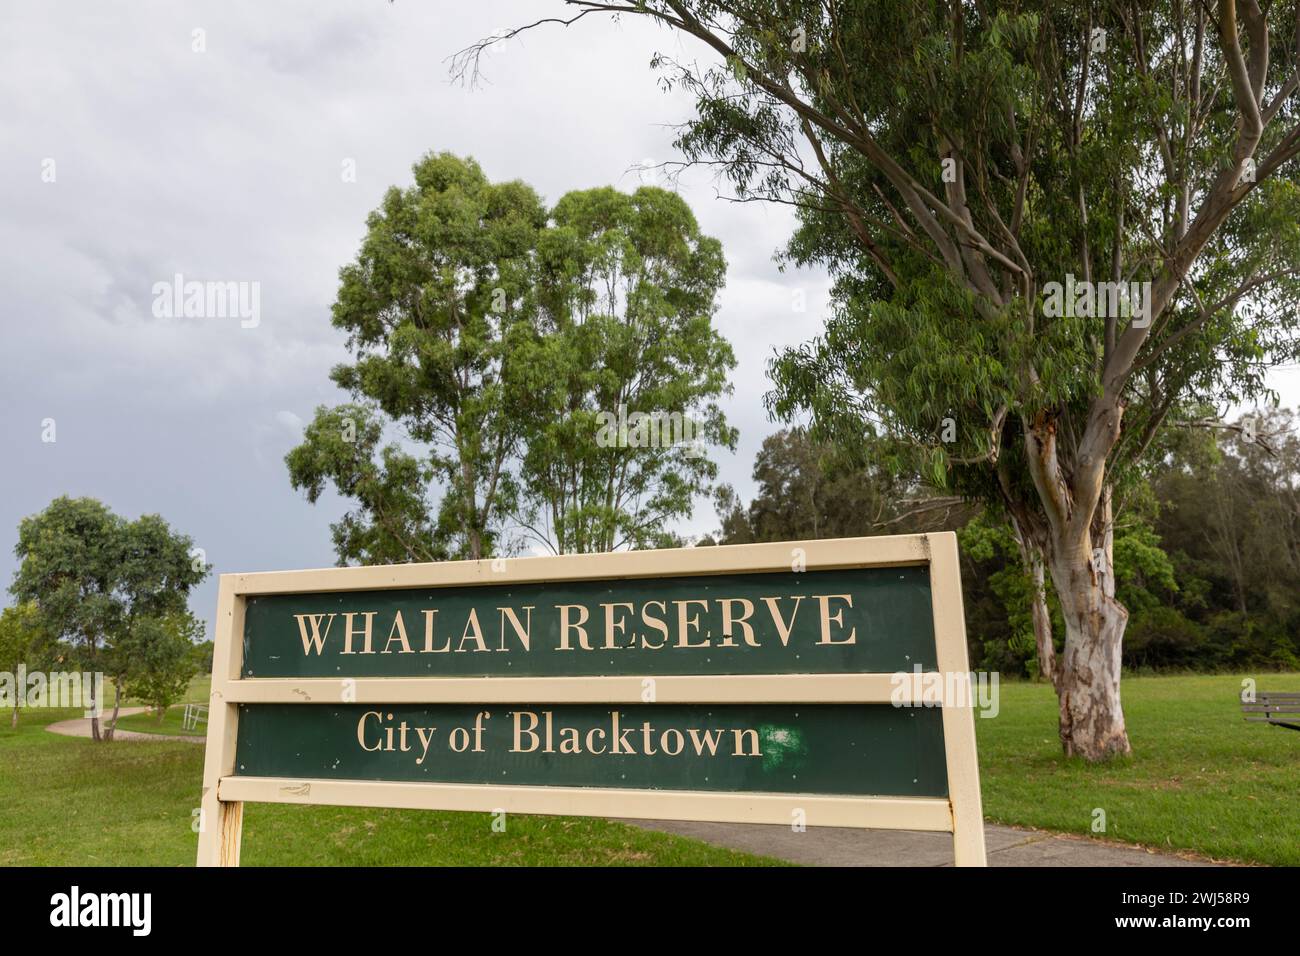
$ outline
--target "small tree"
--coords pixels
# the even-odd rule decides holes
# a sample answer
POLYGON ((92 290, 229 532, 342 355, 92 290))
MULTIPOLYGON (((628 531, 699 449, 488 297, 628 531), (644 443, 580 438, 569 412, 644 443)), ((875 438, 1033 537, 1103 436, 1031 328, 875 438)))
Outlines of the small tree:
POLYGON ((14 694, 11 727, 18 727, 19 708, 26 689, 18 684, 16 674, 21 665, 30 670, 36 669, 52 658, 52 648, 47 634, 41 625, 39 611, 32 602, 4 608, 0 615, 0 673, 12 675, 14 694))
POLYGON ((126 680, 132 695, 149 702, 161 723, 168 708, 182 697, 200 665, 194 649, 204 632, 203 624, 187 610, 162 615, 136 618, 127 636, 120 642, 119 650, 130 659, 125 668, 126 680))
POLYGON ((10 590, 20 601, 35 603, 43 625, 54 636, 67 642, 83 670, 106 673, 118 682, 111 723, 102 735, 98 715, 92 717, 92 738, 110 741, 133 654, 118 651, 139 620, 184 611, 190 589, 204 579, 210 569, 191 558, 192 539, 173 532, 161 516, 145 515, 135 521, 124 521, 96 499, 58 497, 42 512, 21 521, 15 553, 21 562, 10 590))

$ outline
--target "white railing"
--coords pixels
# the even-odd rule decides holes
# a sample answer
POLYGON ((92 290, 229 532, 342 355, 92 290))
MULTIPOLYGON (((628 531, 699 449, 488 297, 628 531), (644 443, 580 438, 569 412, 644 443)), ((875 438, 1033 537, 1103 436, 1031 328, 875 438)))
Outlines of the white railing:
POLYGON ((208 706, 203 704, 187 703, 184 710, 182 723, 183 729, 191 731, 197 730, 199 723, 208 724, 208 706))

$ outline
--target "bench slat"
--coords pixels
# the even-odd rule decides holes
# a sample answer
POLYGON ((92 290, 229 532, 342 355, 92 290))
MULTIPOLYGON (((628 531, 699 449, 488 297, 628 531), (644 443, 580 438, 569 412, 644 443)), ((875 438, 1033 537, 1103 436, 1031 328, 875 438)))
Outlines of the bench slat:
POLYGON ((1265 706, 1243 705, 1242 712, 1253 713, 1283 713, 1296 714, 1300 713, 1300 705, 1294 705, 1280 706, 1276 705, 1270 706, 1265 706))

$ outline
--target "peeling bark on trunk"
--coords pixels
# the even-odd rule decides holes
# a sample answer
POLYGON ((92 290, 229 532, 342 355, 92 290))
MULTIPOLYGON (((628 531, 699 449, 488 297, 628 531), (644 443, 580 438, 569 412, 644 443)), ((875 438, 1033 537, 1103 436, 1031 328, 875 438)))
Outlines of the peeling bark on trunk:
POLYGON ((1047 604, 1044 559, 1042 547, 1028 529, 1030 523, 1013 515, 1012 524, 1014 535, 1024 567, 1031 579, 1033 591, 1031 598, 1031 616, 1040 676, 1059 688, 1059 675, 1055 657, 1055 649, 1050 612, 1047 604))
POLYGON ((1060 737, 1065 754, 1096 761, 1131 752, 1120 700, 1121 648, 1128 612, 1114 597, 1112 492, 1105 475, 1105 459, 1118 437, 1122 406, 1112 401, 1095 409, 1079 449, 1064 468, 1057 449, 1055 418, 1043 412, 1026 425, 1027 460, 1046 518, 1042 536, 1043 550, 1066 625, 1065 646, 1057 668, 1060 737))
POLYGON ((1055 658, 1055 649, 1051 617, 1046 598, 1045 585, 1045 573, 1041 553, 1034 553, 1029 556, 1030 571, 1034 589, 1032 599, 1031 610, 1039 671, 1040 675, 1055 687, 1060 683, 1055 658))
POLYGON ((1098 507, 1098 535, 1087 535, 1077 542, 1049 541, 1049 562, 1066 626, 1066 639, 1059 672, 1058 686, 1060 737, 1065 754, 1095 762, 1131 752, 1120 697, 1122 641, 1129 613, 1114 597, 1113 550, 1110 498, 1108 489, 1098 507), (1089 551, 1089 545, 1101 543, 1094 553, 1089 551))
POLYGON ((1066 643, 1062 661, 1059 690, 1060 736, 1065 754, 1095 761, 1131 752, 1120 701, 1121 643, 1128 616, 1127 610, 1099 587, 1089 583, 1090 564, 1081 569, 1074 567, 1055 571, 1072 582, 1060 593, 1066 625, 1066 643))

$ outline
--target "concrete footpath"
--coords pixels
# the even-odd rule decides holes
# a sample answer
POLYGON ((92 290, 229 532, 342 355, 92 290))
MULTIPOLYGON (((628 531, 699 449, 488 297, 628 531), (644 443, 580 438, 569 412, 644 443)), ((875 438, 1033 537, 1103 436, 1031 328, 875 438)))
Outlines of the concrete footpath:
MULTIPOLYGON (((951 835, 939 833, 831 828, 810 828, 805 832, 794 832, 789 826, 632 820, 626 821, 645 829, 685 836, 728 848, 811 866, 953 866, 951 835)), ((986 824, 986 844, 989 866, 1067 867, 1154 867, 1215 866, 1219 863, 1047 832, 986 824)))

